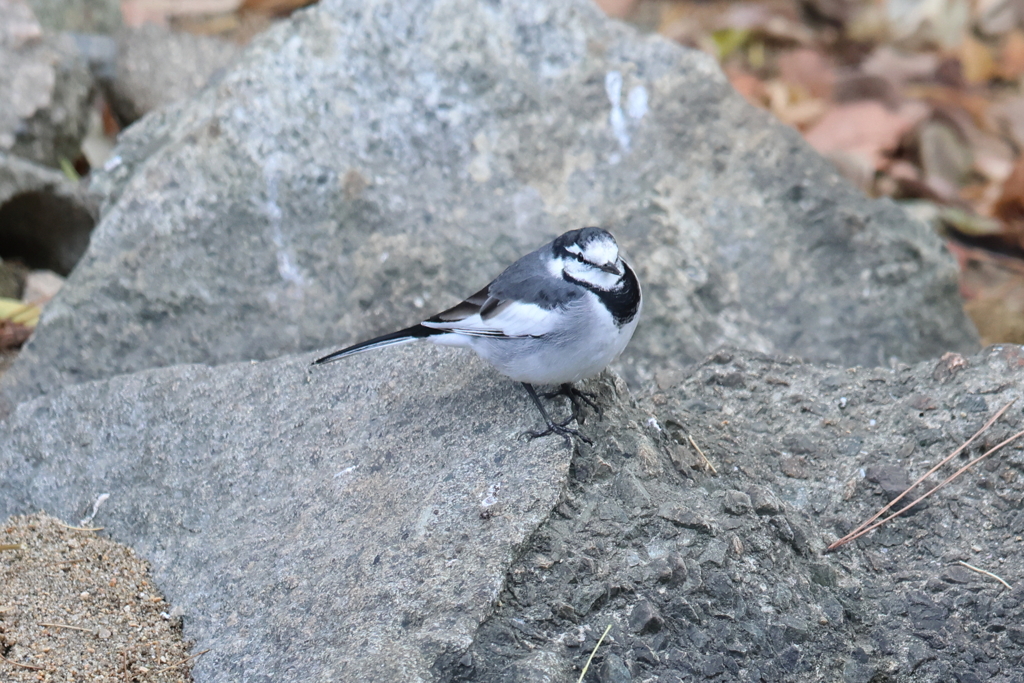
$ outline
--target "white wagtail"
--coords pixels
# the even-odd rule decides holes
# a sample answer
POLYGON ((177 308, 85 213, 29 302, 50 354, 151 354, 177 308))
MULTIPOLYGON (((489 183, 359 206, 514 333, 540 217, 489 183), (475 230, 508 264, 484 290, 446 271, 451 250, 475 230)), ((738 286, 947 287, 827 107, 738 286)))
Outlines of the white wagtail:
POLYGON ((590 227, 566 232, 548 244, 520 258, 483 289, 461 303, 414 326, 347 347, 316 360, 313 364, 324 364, 362 351, 424 339, 440 345, 468 347, 502 374, 522 383, 547 424, 545 432, 528 432, 531 438, 554 433, 584 437, 566 426, 578 414, 580 398, 597 408, 588 397, 572 387, 572 383, 597 375, 620 354, 634 333, 642 306, 641 288, 634 272, 622 259, 613 236, 600 228, 590 227), (552 421, 534 389, 534 385, 559 385, 559 393, 571 398, 574 414, 562 424, 552 421))

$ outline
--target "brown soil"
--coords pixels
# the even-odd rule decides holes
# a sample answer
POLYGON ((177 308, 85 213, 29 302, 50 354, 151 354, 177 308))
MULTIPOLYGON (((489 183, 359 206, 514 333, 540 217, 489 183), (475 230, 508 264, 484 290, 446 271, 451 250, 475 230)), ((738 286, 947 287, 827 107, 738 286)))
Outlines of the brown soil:
POLYGON ((0 530, 0 679, 6 683, 50 681, 92 683, 108 682, 177 683, 191 682, 189 648, 182 636, 181 619, 155 588, 147 563, 135 555, 134 551, 99 535, 102 531, 75 529, 41 512, 34 515, 8 518, 0 530))

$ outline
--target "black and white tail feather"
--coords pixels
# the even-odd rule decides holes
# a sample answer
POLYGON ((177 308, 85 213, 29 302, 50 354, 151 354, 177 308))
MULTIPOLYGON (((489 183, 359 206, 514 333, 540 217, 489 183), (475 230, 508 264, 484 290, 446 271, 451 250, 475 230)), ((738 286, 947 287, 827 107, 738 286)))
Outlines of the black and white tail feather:
POLYGON ((516 261, 491 283, 461 303, 411 327, 359 343, 317 359, 313 364, 322 364, 374 349, 426 339, 436 344, 468 347, 504 375, 522 383, 546 422, 547 430, 528 433, 532 437, 554 433, 589 440, 567 425, 577 416, 580 399, 592 405, 592 401, 572 386, 574 382, 594 376, 619 355, 633 335, 642 307, 641 288, 634 272, 621 257, 614 238, 602 229, 590 227, 565 233, 548 244, 516 261), (537 395, 534 384, 560 386, 558 393, 568 395, 574 405, 573 416, 561 423, 552 420, 537 395))

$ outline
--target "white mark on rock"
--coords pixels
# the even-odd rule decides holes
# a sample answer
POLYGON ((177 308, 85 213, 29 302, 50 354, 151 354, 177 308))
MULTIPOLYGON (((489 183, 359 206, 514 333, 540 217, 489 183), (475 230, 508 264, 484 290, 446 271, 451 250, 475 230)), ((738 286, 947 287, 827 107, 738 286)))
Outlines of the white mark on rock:
POLYGON ((646 90, 643 86, 636 86, 631 90, 627 99, 627 112, 630 118, 638 121, 644 117, 648 110, 648 94, 646 90))
POLYGON ((336 478, 349 474, 354 471, 357 467, 357 465, 353 465, 348 467, 347 467, 333 475, 335 479, 336 478))
POLYGON ((280 276, 284 281, 296 286, 297 290, 292 294, 297 298, 301 298, 303 289, 306 283, 301 270, 296 263, 289 245, 281 228, 283 212, 278 203, 278 176, 276 170, 277 164, 270 160, 264 172, 267 193, 267 197, 264 208, 270 220, 271 238, 276 250, 277 269, 280 276))
POLYGON ((624 151, 629 151, 630 137, 626 127, 625 117, 621 105, 622 75, 617 71, 611 71, 606 74, 605 81, 605 90, 611 106, 609 121, 613 133, 624 151))
POLYGON ((110 493, 104 493, 99 495, 93 505, 91 513, 88 517, 84 518, 79 522, 79 526, 84 527, 91 524, 97 513, 100 507, 106 500, 110 498, 110 493))
POLYGON ((498 503, 498 498, 501 488, 501 483, 495 483, 488 487, 487 492, 483 499, 481 501, 481 506, 486 508, 494 505, 498 503))
MULTIPOLYGON (((649 99, 648 92, 644 86, 640 85, 633 87, 627 96, 625 113, 622 106, 622 97, 623 79, 620 71, 611 71, 606 74, 605 81, 605 91, 611 105, 609 121, 613 134, 623 152, 628 152, 631 145, 631 130, 635 128, 647 113, 649 108, 649 99)), ((616 164, 621 160, 621 155, 614 153, 609 156, 609 163, 616 164)))

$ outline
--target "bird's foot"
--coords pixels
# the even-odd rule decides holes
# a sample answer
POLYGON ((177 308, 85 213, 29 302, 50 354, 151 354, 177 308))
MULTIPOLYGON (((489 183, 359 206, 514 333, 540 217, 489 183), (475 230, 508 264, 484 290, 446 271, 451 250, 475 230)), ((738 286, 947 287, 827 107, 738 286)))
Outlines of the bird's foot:
POLYGON ((528 431, 523 434, 531 440, 535 438, 546 436, 552 434, 557 434, 563 437, 568 445, 572 445, 572 437, 576 437, 591 446, 593 441, 581 433, 577 430, 566 426, 575 418, 571 417, 562 423, 549 422, 546 429, 542 431, 528 431))
MULTIPOLYGON (((522 383, 544 420, 548 428, 543 431, 528 431, 523 434, 530 439, 548 435, 553 433, 561 435, 571 447, 571 437, 575 436, 587 444, 594 443, 578 431, 567 426, 571 422, 577 419, 576 409, 571 416, 564 421, 559 423, 552 420, 532 385, 528 383, 522 383)), ((570 385, 563 385, 563 387, 570 387, 570 385)))
POLYGON ((603 410, 596 401, 597 395, 593 393, 582 391, 568 382, 559 386, 557 390, 543 394, 544 398, 551 398, 559 396, 564 396, 568 398, 572 405, 572 412, 573 418, 579 420, 582 408, 582 404, 585 404, 593 410, 597 415, 599 420, 603 420, 603 410))

